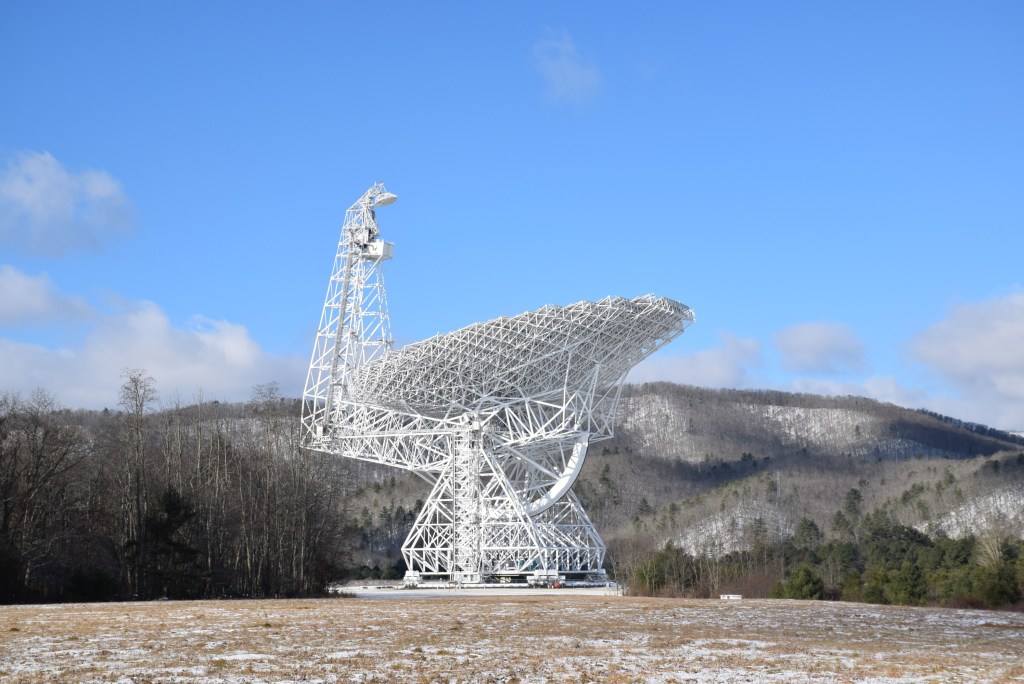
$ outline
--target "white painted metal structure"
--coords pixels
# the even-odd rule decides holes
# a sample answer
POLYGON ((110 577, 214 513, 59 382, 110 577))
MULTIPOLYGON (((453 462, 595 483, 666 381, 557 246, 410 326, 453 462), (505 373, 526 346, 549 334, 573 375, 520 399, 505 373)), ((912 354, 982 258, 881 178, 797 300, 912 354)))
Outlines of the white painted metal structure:
POLYGON ((650 295, 629 299, 610 297, 600 301, 554 306, 473 325, 395 350, 392 346, 381 265, 393 255, 392 245, 381 240, 374 210, 396 199, 377 183, 347 211, 306 383, 303 408, 304 446, 321 451, 414 471, 434 487, 404 544, 403 553, 411 575, 475 583, 501 577, 603 574, 604 545, 572 490, 590 443, 613 436, 613 421, 623 378, 635 364, 682 333, 695 319, 691 309, 675 301, 650 295))

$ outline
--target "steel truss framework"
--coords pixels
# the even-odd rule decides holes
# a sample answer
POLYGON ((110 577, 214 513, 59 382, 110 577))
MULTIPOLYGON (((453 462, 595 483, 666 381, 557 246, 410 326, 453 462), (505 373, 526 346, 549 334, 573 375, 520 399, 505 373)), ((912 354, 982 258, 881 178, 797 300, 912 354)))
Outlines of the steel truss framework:
POLYGON ((692 309, 672 300, 651 295, 554 306, 473 325, 395 350, 392 345, 381 265, 392 256, 392 246, 380 239, 375 210, 396 198, 379 183, 365 193, 346 214, 308 374, 303 405, 304 445, 320 451, 414 471, 434 486, 402 548, 409 569, 424 575, 470 582, 533 572, 585 574, 602 573, 605 546, 572 490, 590 444, 613 436, 613 421, 623 379, 632 366, 679 335, 695 320, 692 309))

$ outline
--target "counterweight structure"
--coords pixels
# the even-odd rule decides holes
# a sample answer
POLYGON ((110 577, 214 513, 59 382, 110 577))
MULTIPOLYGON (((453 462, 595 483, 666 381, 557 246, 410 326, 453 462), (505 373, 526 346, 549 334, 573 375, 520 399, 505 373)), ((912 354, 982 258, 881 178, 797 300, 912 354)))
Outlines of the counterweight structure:
POLYGON ((470 326, 396 349, 392 345, 381 265, 393 255, 392 245, 380 239, 374 210, 396 199, 377 183, 347 211, 307 379, 302 413, 304 445, 316 450, 413 471, 431 483, 432 490, 402 548, 412 584, 422 578, 474 583, 522 578, 582 577, 603 575, 604 545, 572 489, 591 443, 612 437, 615 412, 625 374, 638 362, 678 336, 695 320, 692 310, 673 300, 650 295, 629 299, 615 297, 541 309, 470 326))

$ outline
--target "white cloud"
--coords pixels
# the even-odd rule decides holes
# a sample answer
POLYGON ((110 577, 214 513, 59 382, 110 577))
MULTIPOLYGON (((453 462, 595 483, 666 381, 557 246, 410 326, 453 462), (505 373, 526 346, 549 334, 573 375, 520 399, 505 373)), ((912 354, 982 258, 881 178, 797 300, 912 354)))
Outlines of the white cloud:
POLYGON ((829 374, 846 373, 860 371, 865 368, 864 354, 866 349, 850 326, 838 323, 803 323, 791 326, 779 332, 775 337, 775 344, 783 357, 783 366, 790 371, 829 374))
POLYGON ((46 274, 35 276, 27 275, 9 265, 0 265, 0 325, 8 326, 27 324, 34 324, 83 319, 91 314, 91 307, 81 298, 65 296, 58 291, 46 274))
POLYGON ((945 400, 954 406, 963 406, 963 412, 957 416, 1010 429, 1024 428, 1024 292, 1016 292, 1004 297, 959 306, 953 309, 945 319, 927 328, 915 336, 910 345, 910 354, 952 385, 961 395, 959 400, 945 400))
MULTIPOLYGON (((904 382, 892 377, 874 376, 859 380, 838 380, 819 378, 798 378, 788 382, 787 389, 818 394, 864 396, 910 408, 924 408, 962 420, 976 422, 1007 430, 1024 430, 1024 292, 1016 292, 1004 297, 962 305, 951 310, 945 319, 919 332, 908 347, 912 358, 924 364, 936 377, 926 382, 928 390, 906 387, 904 382)), ((814 353, 806 353, 807 362, 802 368, 813 368, 814 353)), ((849 359, 860 359, 860 353, 850 354, 849 359)), ((832 359, 832 368, 842 367, 832 359)), ((817 367, 828 367, 827 362, 817 367)))
POLYGON ((535 63, 544 79, 547 94, 551 99, 579 103, 588 100, 599 92, 601 85, 601 75, 595 64, 583 58, 570 35, 565 32, 548 32, 547 36, 534 43, 533 52, 535 63))
POLYGON ((54 254, 82 248, 95 248, 110 238, 130 231, 132 227, 130 204, 119 183, 105 172, 87 169, 79 172, 69 172, 48 152, 24 152, 13 156, 0 173, 0 244, 40 254, 54 254))
POLYGON ((649 358, 642 362, 629 373, 627 380, 634 383, 664 381, 716 388, 735 388, 752 386, 748 371, 762 364, 761 346, 754 340, 741 338, 724 333, 720 335, 721 347, 699 351, 689 355, 662 355, 649 358))
POLYGON ((245 327, 225 321, 213 321, 197 317, 187 327, 175 327, 159 306, 149 302, 138 302, 117 313, 101 317, 80 347, 72 349, 48 349, 40 346, 0 339, 0 376, 4 389, 26 394, 38 387, 49 389, 68 407, 97 408, 115 406, 124 368, 143 368, 155 379, 162 396, 177 394, 188 398, 201 388, 205 397, 226 400, 245 400, 255 384, 277 381, 284 395, 299 396, 305 376, 305 362, 299 358, 286 358, 267 353, 251 338, 245 327))

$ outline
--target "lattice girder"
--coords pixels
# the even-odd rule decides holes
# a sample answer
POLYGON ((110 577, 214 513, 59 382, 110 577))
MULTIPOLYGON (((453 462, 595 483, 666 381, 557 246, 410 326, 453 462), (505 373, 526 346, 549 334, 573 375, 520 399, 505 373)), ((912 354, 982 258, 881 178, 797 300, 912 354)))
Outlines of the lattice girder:
POLYGON ((394 350, 392 343, 382 268, 393 252, 380 238, 374 209, 396 199, 379 183, 366 192, 346 214, 308 374, 303 406, 304 446, 338 455, 415 471, 434 485, 402 549, 409 568, 427 575, 463 579, 538 570, 579 573, 601 572, 605 546, 571 490, 591 443, 613 436, 615 412, 625 375, 636 363, 677 337, 695 320, 691 309, 675 301, 650 295, 629 299, 618 297, 540 309, 469 326, 394 350))

